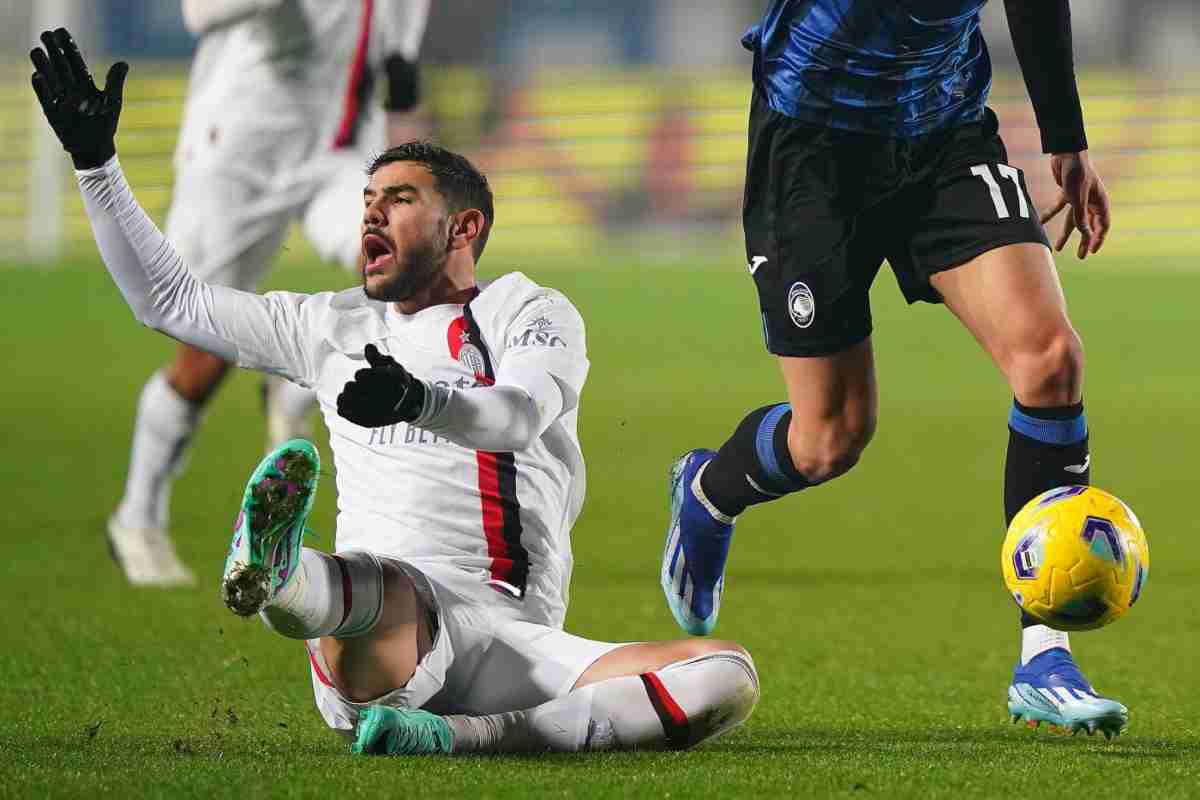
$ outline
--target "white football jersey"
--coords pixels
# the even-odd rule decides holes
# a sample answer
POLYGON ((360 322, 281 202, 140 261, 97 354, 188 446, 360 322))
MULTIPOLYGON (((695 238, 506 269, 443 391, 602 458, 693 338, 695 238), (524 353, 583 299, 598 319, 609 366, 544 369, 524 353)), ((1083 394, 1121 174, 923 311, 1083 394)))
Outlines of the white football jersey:
POLYGON ((360 288, 310 295, 279 292, 265 294, 274 310, 275 330, 249 329, 237 332, 239 365, 274 372, 316 389, 333 449, 338 496, 337 549, 368 549, 430 568, 449 566, 478 577, 480 583, 524 599, 525 620, 562 626, 572 565, 570 530, 581 509, 585 491, 585 469, 577 434, 578 399, 588 372, 584 324, 578 312, 562 294, 538 285, 520 273, 510 273, 485 285, 468 305, 438 305, 404 316, 390 304, 368 300, 360 288), (357 370, 367 367, 362 350, 372 343, 418 377, 462 391, 506 381, 506 375, 537 369, 552 375, 564 393, 564 411, 529 449, 515 453, 477 452, 405 423, 379 428, 361 428, 336 414, 337 396, 357 370))
MULTIPOLYGON (((358 117, 368 112, 373 104, 367 92, 371 79, 387 56, 398 53, 411 62, 416 59, 427 21, 429 0, 203 0, 204 4, 232 7, 208 13, 213 19, 196 32, 201 36, 191 70, 184 129, 199 127, 186 124, 189 116, 219 113, 223 119, 258 130, 287 134, 294 145, 311 150, 327 146, 348 128, 362 123, 358 117)), ((208 9, 198 0, 189 0, 190 5, 208 9)))

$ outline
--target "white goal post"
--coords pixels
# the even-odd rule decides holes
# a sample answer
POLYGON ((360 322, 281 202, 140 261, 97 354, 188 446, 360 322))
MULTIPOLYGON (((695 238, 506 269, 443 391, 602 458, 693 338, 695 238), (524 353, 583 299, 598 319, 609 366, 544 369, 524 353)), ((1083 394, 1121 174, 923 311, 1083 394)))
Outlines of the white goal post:
MULTIPOLYGON (((36 97, 30 92, 30 115, 31 151, 28 165, 27 204, 25 231, 26 246, 30 257, 37 262, 48 262, 58 258, 63 250, 63 189, 68 167, 62 148, 50 127, 46 123, 36 97)), ((40 0, 33 4, 30 39, 35 41, 41 31, 62 27, 77 29, 79 5, 71 0, 40 0)))

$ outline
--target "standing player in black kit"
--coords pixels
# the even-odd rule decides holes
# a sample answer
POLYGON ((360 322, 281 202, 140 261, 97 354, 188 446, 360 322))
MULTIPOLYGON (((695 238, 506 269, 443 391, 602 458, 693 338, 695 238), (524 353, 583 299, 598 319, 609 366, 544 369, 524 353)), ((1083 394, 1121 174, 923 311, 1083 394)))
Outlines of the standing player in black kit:
MULTIPOLYGON (((877 394, 871 339, 869 287, 886 259, 908 301, 943 302, 978 340, 1008 380, 1013 396, 1004 482, 1005 515, 1008 520, 1031 498, 1060 485, 1088 484, 1090 459, 1082 396, 1083 356, 1079 338, 1072 326, 1042 223, 1067 209, 1056 250, 1078 230, 1080 260, 1100 250, 1110 226, 1108 195, 1089 158, 1074 73, 1068 0, 1005 0, 1011 33, 1060 196, 1040 220, 1028 196, 1023 173, 1009 164, 996 117, 985 105, 992 71, 978 16, 985 0, 772 0, 767 15, 742 38, 754 55, 744 215, 748 265, 758 290, 767 350, 779 357, 789 401, 751 411, 719 450, 693 449, 673 465, 671 515, 660 581, 680 627, 699 636, 714 629, 721 601, 724 569, 735 518, 747 508, 834 479, 855 465, 876 429, 877 394)), ((1097 693, 1073 663, 1067 635, 1022 618, 1022 651, 1008 693, 1012 716, 1113 735, 1126 724, 1127 709, 1097 693)))

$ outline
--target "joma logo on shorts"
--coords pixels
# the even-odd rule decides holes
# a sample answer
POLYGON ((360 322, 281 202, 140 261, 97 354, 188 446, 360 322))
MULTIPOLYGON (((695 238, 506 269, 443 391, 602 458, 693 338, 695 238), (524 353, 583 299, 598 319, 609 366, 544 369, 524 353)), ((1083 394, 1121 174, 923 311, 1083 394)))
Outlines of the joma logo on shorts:
POLYGON ((567 347, 565 342, 559 335, 542 330, 536 330, 532 328, 526 330, 521 334, 513 337, 509 343, 509 347, 541 346, 546 347, 567 347))

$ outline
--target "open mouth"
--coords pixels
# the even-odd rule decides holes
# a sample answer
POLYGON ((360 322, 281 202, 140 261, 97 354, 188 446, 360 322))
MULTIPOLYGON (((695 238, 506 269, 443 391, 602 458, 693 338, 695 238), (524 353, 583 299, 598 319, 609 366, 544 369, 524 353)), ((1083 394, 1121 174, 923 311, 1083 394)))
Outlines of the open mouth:
POLYGON ((381 270, 394 258, 393 250, 387 239, 377 233, 368 233, 363 236, 362 245, 364 254, 366 259, 365 270, 368 275, 381 270))

